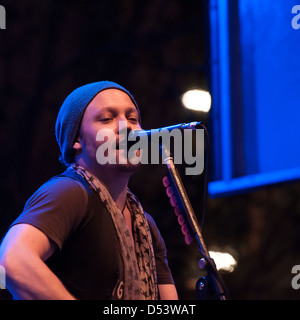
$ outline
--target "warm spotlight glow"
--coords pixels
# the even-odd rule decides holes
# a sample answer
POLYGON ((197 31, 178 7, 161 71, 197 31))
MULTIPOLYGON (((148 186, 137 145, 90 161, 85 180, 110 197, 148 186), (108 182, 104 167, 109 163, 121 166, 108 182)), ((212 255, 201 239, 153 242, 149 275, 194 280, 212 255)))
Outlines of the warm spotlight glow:
POLYGON ((211 106, 211 96, 209 92, 201 90, 195 89, 194 90, 190 90, 184 93, 182 96, 181 100, 185 108, 198 111, 207 112, 210 110, 211 106))
POLYGON ((233 272, 236 266, 237 266, 237 262, 231 254, 223 252, 219 252, 209 251, 210 256, 214 261, 218 270, 223 270, 229 272, 233 272))

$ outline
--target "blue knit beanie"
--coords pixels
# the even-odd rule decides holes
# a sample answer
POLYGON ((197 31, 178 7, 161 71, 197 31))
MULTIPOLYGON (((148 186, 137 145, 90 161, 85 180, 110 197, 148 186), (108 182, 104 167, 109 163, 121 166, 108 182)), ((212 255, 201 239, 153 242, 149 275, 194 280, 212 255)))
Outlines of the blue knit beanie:
POLYGON ((140 119, 140 114, 138 106, 134 98, 125 88, 114 82, 108 81, 101 81, 88 84, 75 89, 65 100, 62 105, 58 114, 55 127, 56 138, 61 152, 60 160, 67 165, 74 161, 74 151, 73 146, 79 134, 80 124, 86 108, 96 95, 100 92, 107 89, 118 89, 128 94, 138 111, 140 119))

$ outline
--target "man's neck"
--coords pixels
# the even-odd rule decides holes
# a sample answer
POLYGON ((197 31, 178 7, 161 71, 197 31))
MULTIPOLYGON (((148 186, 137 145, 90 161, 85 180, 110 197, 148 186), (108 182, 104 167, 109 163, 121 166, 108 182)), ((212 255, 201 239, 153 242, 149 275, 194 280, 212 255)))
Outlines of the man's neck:
POLYGON ((109 192, 112 198, 115 202, 117 206, 122 211, 125 205, 127 194, 127 188, 129 180, 129 176, 126 175, 114 174, 113 170, 106 170, 103 175, 101 171, 101 174, 96 175, 101 182, 106 188, 109 192))
POLYGON ((95 175, 106 188, 115 202, 117 206, 120 210, 123 210, 126 201, 127 193, 127 188, 130 177, 132 174, 132 172, 128 172, 121 170, 116 166, 112 166, 102 167, 97 166, 96 168, 91 168, 82 161, 77 161, 77 163, 85 168, 95 175))

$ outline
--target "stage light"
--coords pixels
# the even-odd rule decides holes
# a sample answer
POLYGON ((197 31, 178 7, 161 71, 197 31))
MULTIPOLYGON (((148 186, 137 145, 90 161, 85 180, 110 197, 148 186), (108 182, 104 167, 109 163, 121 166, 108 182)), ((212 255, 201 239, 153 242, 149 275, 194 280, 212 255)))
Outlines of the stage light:
POLYGON ((181 100, 185 108, 192 110, 198 111, 207 112, 210 110, 211 106, 211 96, 209 92, 197 89, 193 89, 186 92, 182 95, 181 100))
POLYGON ((219 252, 209 251, 210 256, 214 261, 218 270, 223 270, 229 272, 233 272, 236 266, 237 266, 237 262, 234 257, 230 254, 225 252, 219 252))

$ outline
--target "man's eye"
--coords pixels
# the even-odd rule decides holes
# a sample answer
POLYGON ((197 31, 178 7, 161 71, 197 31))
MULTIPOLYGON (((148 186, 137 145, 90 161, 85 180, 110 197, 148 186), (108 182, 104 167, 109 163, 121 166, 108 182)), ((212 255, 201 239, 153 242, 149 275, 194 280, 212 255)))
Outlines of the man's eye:
POLYGON ((103 118, 98 119, 102 122, 110 122, 108 121, 112 120, 112 118, 106 117, 104 118, 103 118))
POLYGON ((136 122, 134 123, 138 122, 138 119, 135 117, 130 117, 128 120, 132 122, 136 122))

